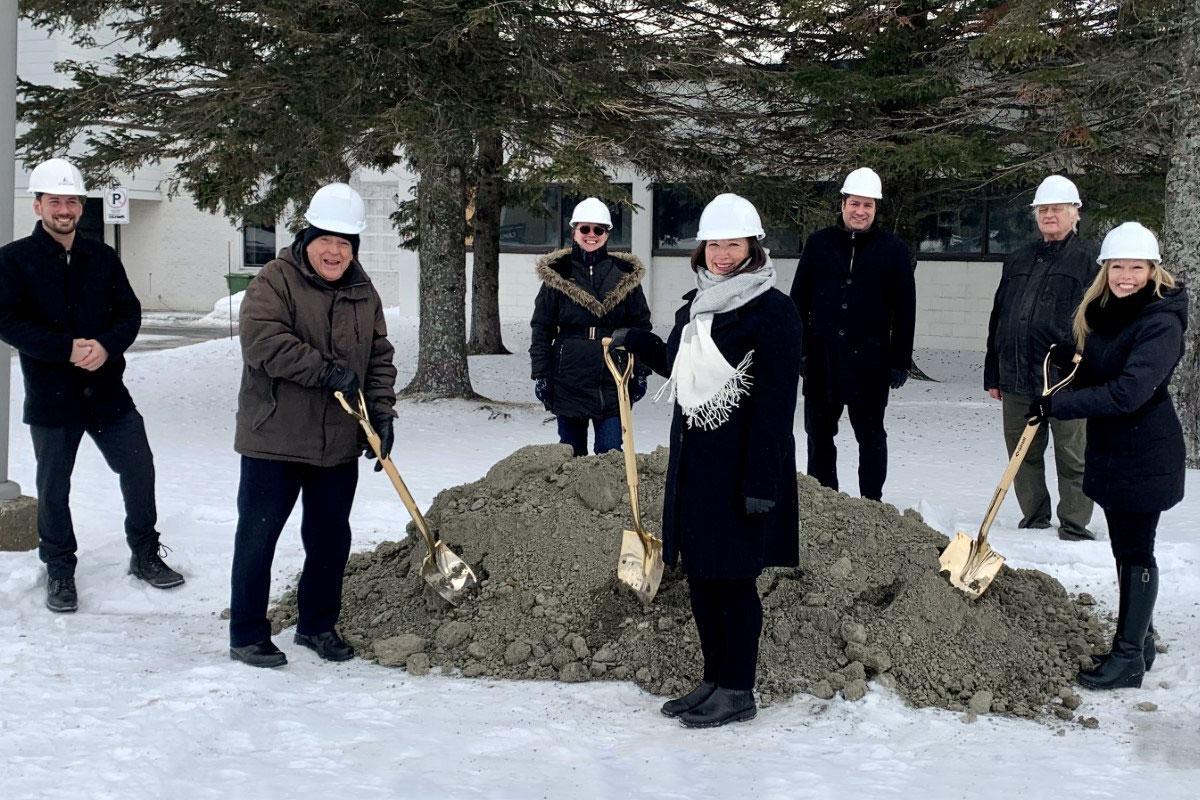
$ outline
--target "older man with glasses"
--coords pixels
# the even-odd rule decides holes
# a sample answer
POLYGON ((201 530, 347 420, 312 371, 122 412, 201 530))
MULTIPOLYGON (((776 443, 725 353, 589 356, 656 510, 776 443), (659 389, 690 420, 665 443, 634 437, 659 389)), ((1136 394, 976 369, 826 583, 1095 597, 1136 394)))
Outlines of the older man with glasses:
MULTIPOLYGON (((1097 244, 1079 237, 1077 231, 1082 205, 1076 185, 1065 177, 1053 174, 1040 183, 1031 205, 1042 240, 1011 253, 1005 263, 990 317, 983 385, 992 398, 1003 402, 1004 436, 1010 456, 1026 426, 1025 413, 1042 388, 1042 363, 1051 346, 1056 344, 1065 356, 1074 352, 1070 321, 1096 271, 1097 244)), ((1082 491, 1086 434, 1083 420, 1053 420, 1039 430, 1013 483, 1022 515, 1019 528, 1051 528, 1051 499, 1046 485, 1043 455, 1052 434, 1059 493, 1058 507, 1059 537, 1066 540, 1096 539, 1089 526, 1094 504, 1082 491)))

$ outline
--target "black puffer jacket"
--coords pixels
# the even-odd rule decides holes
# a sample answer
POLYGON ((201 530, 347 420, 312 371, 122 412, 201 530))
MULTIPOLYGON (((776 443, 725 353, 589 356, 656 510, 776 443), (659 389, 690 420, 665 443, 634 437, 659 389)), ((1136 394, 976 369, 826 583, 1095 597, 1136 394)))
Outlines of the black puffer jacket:
POLYGON ((1187 323, 1188 296, 1183 289, 1167 290, 1162 298, 1156 298, 1150 285, 1127 298, 1111 298, 1105 306, 1094 300, 1086 313, 1091 331, 1087 337, 1079 374, 1071 387, 1054 396, 1051 407, 1052 416, 1063 419, 1088 418, 1083 491, 1105 509, 1147 512, 1166 510, 1183 499, 1185 471, 1185 448, 1182 430, 1167 388, 1183 350, 1183 336, 1187 323))
POLYGON ((42 229, 40 220, 31 235, 0 248, 0 337, 19 352, 25 384, 24 422, 31 425, 54 426, 115 419, 135 407, 123 381, 125 366, 124 352, 132 345, 140 329, 141 309, 116 252, 109 245, 75 235, 69 261, 64 247, 42 229), (90 372, 70 364, 71 347, 75 338, 96 339, 109 354, 103 366, 90 372))
POLYGON ((984 373, 984 388, 1021 395, 1038 395, 1042 389, 1042 362, 1052 344, 1073 349, 1071 326, 1072 317, 1098 270, 1096 259, 1098 249, 1095 243, 1071 234, 1060 242, 1039 242, 1016 251, 1006 259, 1001 280, 996 291, 989 326, 984 373))
POLYGON ((819 396, 840 404, 856 401, 886 402, 891 370, 907 370, 911 364, 915 325, 915 277, 910 251, 900 238, 875 226, 864 232, 851 232, 839 224, 813 233, 806 241, 790 292, 804 326, 804 396, 819 396))
MULTIPOLYGON (((724 579, 753 577, 769 566, 797 566, 799 557, 799 526, 795 455, 794 422, 799 378, 802 329, 794 306, 783 293, 773 288, 738 309, 713 316, 712 337, 726 362, 736 365, 752 350, 749 391, 723 424, 713 430, 687 426, 678 402, 674 403, 662 522, 665 561, 672 566, 681 553, 685 573, 691 577, 724 579), (772 501, 774 505, 767 513, 748 515, 745 510, 746 497, 772 501)), ((657 372, 666 376, 672 368, 695 294, 694 290, 683 296, 687 303, 677 311, 673 330, 665 344, 652 335, 637 354, 657 372)))
MULTIPOLYGON (((546 378, 551 388, 550 410, 556 415, 571 418, 602 418, 618 414, 616 386, 604 363, 601 339, 619 328, 651 329, 651 315, 640 284, 645 272, 641 262, 631 254, 606 252, 603 248, 587 259, 579 247, 556 250, 538 260, 537 273, 543 283, 536 298, 531 324, 532 332, 530 351, 532 378, 546 378)), ((638 365, 638 374, 647 374, 648 370, 638 365)))

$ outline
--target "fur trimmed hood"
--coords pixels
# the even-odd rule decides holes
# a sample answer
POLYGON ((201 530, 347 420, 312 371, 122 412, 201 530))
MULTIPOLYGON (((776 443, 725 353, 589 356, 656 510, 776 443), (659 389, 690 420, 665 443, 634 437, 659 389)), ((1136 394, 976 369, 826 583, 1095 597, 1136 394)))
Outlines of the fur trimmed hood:
POLYGON ((536 272, 545 285, 560 292, 576 303, 592 312, 598 317, 603 317, 624 300, 641 282, 645 274, 645 268, 640 260, 631 253, 609 252, 608 256, 619 270, 625 273, 612 289, 599 301, 581 286, 570 279, 572 264, 571 258, 572 248, 566 247, 550 252, 536 261, 536 272))

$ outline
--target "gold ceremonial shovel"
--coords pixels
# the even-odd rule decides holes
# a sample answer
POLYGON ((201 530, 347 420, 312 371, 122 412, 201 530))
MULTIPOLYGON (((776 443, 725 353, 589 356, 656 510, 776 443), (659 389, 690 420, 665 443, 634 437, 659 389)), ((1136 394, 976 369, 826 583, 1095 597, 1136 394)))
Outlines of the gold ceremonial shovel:
POLYGON ((646 606, 652 602, 659 588, 664 568, 662 549, 662 540, 645 529, 640 519, 638 488, 639 482, 632 428, 632 416, 629 383, 634 367, 634 355, 629 353, 625 370, 619 371, 609 353, 610 338, 603 338, 602 343, 604 360, 617 385, 626 480, 628 485, 634 530, 623 530, 620 554, 617 569, 618 580, 630 588, 646 606))
POLYGON ((390 457, 382 457, 380 437, 369 422, 365 398, 360 390, 358 394, 358 409, 351 408, 342 392, 335 392, 335 397, 347 413, 356 418, 366 434, 368 442, 411 516, 427 547, 427 553, 421 565, 421 576, 437 593, 451 604, 456 605, 466 593, 477 587, 478 581, 471 568, 442 542, 433 537, 421 512, 390 457))
MULTIPOLYGON (((994 493, 977 537, 973 540, 959 531, 939 557, 939 571, 948 572, 951 584, 976 600, 988 589, 1004 563, 1004 557, 992 549, 987 540, 988 532, 1016 474, 1024 460, 1027 451, 1040 426, 1039 422, 1029 422, 1013 451, 1008 465, 994 493)), ((1043 361, 1043 397, 1052 395, 1071 381, 1078 370, 1081 358, 1077 352, 1073 358, 1074 367, 1069 374, 1056 384, 1051 385, 1049 375, 1050 351, 1043 361)))

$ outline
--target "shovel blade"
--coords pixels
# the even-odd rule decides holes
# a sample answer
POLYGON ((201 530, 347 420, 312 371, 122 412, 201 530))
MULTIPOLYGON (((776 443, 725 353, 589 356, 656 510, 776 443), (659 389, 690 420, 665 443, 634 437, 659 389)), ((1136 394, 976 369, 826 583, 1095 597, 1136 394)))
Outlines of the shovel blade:
POLYGON ((660 586, 664 567, 661 540, 649 535, 644 536, 636 531, 624 530, 622 534, 621 550, 617 569, 618 580, 632 591, 644 605, 650 605, 660 586))
POLYGON ((435 589, 438 594, 453 605, 457 605, 466 594, 477 587, 478 581, 471 568, 442 542, 437 541, 432 553, 426 555, 421 567, 421 574, 424 580, 435 589))
POLYGON ((1004 564, 1004 557, 995 551, 985 541, 981 547, 975 540, 959 531, 939 557, 940 571, 947 572, 952 585, 974 599, 980 597, 989 587, 1004 564))

